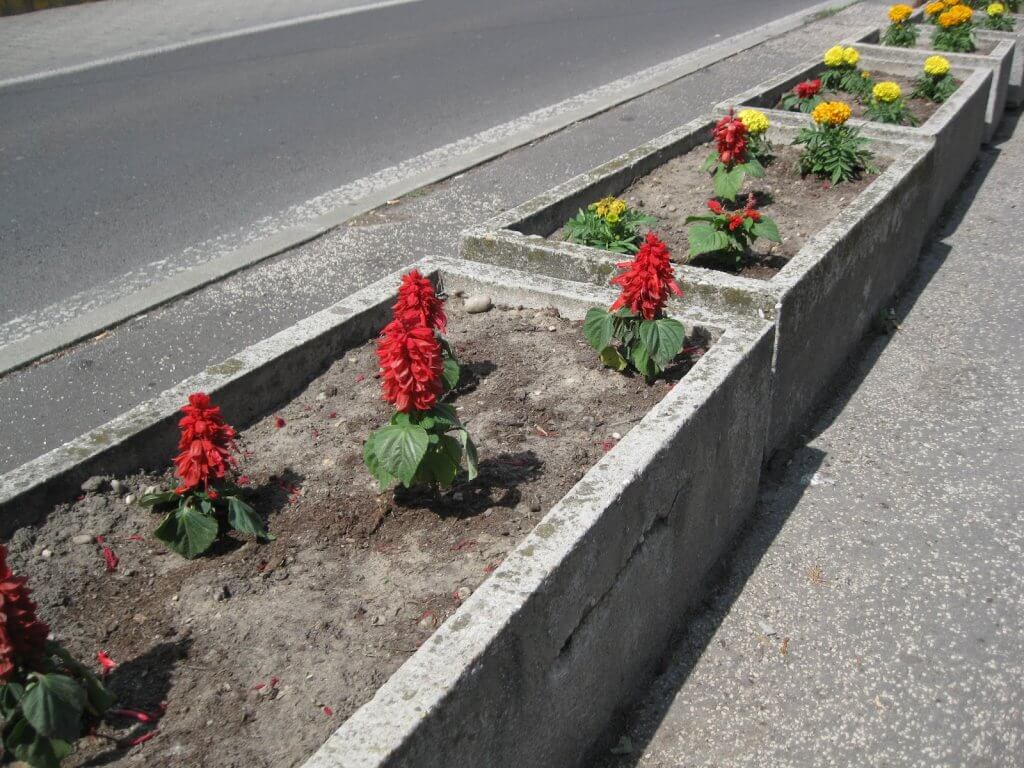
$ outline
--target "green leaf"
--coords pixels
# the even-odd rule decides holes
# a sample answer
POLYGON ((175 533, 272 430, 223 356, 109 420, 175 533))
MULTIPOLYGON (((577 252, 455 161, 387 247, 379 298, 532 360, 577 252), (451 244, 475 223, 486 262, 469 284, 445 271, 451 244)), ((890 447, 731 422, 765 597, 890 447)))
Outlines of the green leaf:
POLYGON ((376 450, 375 442, 378 433, 375 430, 368 438, 364 446, 364 462, 370 472, 378 482, 382 489, 389 487, 397 479, 383 468, 379 462, 376 450))
POLYGON ((439 403, 430 411, 430 415, 435 419, 437 426, 448 429, 455 428, 461 428, 461 423, 453 406, 445 403, 439 403))
POLYGON ((656 321, 649 321, 645 320, 640 324, 639 337, 648 357, 655 359, 658 357, 657 353, 660 339, 658 326, 656 321))
POLYGON ((48 738, 38 733, 25 719, 19 718, 16 723, 8 732, 4 740, 4 744, 14 755, 17 759, 35 768, 59 768, 61 761, 72 753, 72 746, 69 741, 48 738))
POLYGON ((443 380, 445 387, 445 391, 449 391, 457 387, 460 379, 460 367, 457 361, 449 357, 444 360, 443 380))
POLYGON ((730 201, 734 201, 742 187, 745 175, 744 166, 737 166, 731 170, 727 170, 723 167, 716 172, 714 178, 714 188, 716 196, 730 201))
POLYGON ((172 550, 188 559, 193 559, 207 550, 217 538, 219 527, 217 520, 192 507, 184 504, 169 513, 154 532, 155 536, 162 541, 172 550))
POLYGON ((765 171, 759 160, 753 154, 748 154, 748 161, 740 166, 746 174, 754 178, 761 178, 765 175, 765 171))
POLYGON ((176 503, 181 499, 173 490, 171 491, 142 495, 138 502, 142 507, 157 507, 165 504, 176 503))
POLYGON ((24 687, 18 683, 14 682, 10 682, 0 686, 0 716, 5 720, 9 720, 11 715, 17 708, 24 693, 24 687))
POLYGON ((649 366, 651 356, 648 348, 642 341, 632 347, 629 351, 631 361, 638 372, 645 376, 648 376, 649 366))
POLYGON ((466 430, 460 429, 456 434, 459 441, 464 449, 466 458, 468 480, 473 481, 478 475, 478 455, 476 447, 471 438, 466 430))
POLYGON ((780 242, 781 240, 777 225, 773 219, 766 217, 762 217, 760 221, 754 223, 751 229, 751 233, 756 237, 765 239, 774 242, 780 242))
POLYGON ((227 521, 230 527, 239 532, 253 535, 261 542, 273 541, 276 537, 268 533, 259 517, 251 507, 239 498, 235 496, 227 497, 228 511, 227 521))
POLYGON ((439 436, 438 443, 427 451, 419 465, 416 479, 421 479, 426 482, 434 482, 444 488, 450 487, 458 472, 461 463, 462 449, 460 441, 453 437, 446 435, 439 436))
POLYGON ((671 318, 662 318, 654 321, 657 331, 658 341, 652 356, 657 365, 661 368, 665 367, 678 355, 682 348, 685 340, 685 328, 681 323, 671 318))
POLYGON ((101 716, 116 702, 116 697, 110 692, 105 687, 93 672, 75 658, 57 642, 51 640, 46 643, 46 654, 59 657, 66 668, 80 678, 85 685, 87 694, 87 709, 96 716, 101 716))
POLYGON ((606 366, 616 371, 621 372, 628 368, 628 363, 615 347, 609 346, 600 352, 600 360, 606 366))
POLYGON ((592 308, 587 311, 583 327, 584 334, 588 342, 595 350, 600 351, 609 345, 614 335, 614 319, 608 311, 602 308, 592 308))
POLYGON ((730 239, 725 233, 718 230, 709 224, 698 223, 691 226, 688 231, 689 249, 689 254, 691 258, 702 254, 715 252, 728 248, 730 244, 730 239))
POLYGON ((429 440, 426 430, 417 425, 408 424, 404 425, 390 425, 377 430, 373 442, 376 459, 381 468, 398 479, 407 487, 411 485, 418 467, 428 448, 429 440))
POLYGON ((63 674, 52 673, 37 676, 35 683, 30 683, 21 702, 21 710, 25 718, 35 731, 44 736, 69 741, 75 741, 80 736, 82 715, 86 702, 86 691, 73 679, 63 674))

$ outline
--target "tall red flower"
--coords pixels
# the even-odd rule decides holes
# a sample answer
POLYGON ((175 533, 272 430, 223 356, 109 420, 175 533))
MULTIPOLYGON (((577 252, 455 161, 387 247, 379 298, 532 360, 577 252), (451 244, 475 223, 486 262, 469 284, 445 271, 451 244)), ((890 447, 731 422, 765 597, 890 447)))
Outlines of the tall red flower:
POLYGON ((189 404, 180 409, 185 414, 179 422, 181 433, 179 444, 180 454, 174 458, 175 474, 184 482, 177 492, 182 493, 201 487, 208 488, 210 481, 222 479, 230 465, 236 463, 231 453, 235 448, 234 439, 236 435, 234 428, 224 422, 219 407, 213 406, 208 395, 199 392, 189 395, 189 404))
POLYGON ((648 233, 644 242, 633 260, 618 263, 617 267, 626 271, 612 279, 611 283, 621 287, 621 294, 611 306, 610 312, 624 307, 647 320, 654 320, 664 307, 668 299, 669 290, 677 296, 683 295, 675 280, 667 246, 653 233, 648 233))
POLYGON ((439 344, 433 330, 425 325, 408 325, 400 318, 396 318, 385 327, 377 343, 377 352, 382 378, 383 399, 392 404, 401 412, 432 410, 443 390, 442 379, 444 365, 439 344))
POLYGON ((432 283, 414 268, 413 270, 402 276, 397 301, 393 308, 394 317, 401 319, 409 326, 424 325, 434 330, 445 333, 447 321, 442 300, 436 296, 432 283))
POLYGON ((36 604, 29 598, 31 591, 26 585, 27 578, 15 576, 7 564, 7 548, 0 544, 0 682, 6 683, 10 680, 19 664, 31 663, 44 654, 49 627, 36 616, 36 604))
POLYGON ((747 147, 747 128, 745 124, 731 113, 717 122, 713 132, 713 137, 717 144, 717 151, 721 162, 728 166, 745 163, 747 159, 746 153, 747 147))
POLYGON ((802 82, 795 86, 794 91, 797 96, 802 99, 807 99, 817 95, 821 88, 822 83, 820 79, 815 79, 802 82))

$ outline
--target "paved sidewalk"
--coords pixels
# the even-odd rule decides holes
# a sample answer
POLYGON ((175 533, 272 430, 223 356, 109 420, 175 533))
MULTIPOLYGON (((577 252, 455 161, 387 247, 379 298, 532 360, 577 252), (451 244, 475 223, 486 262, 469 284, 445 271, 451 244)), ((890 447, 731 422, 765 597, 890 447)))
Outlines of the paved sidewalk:
POLYGON ((0 82, 169 46, 186 44, 208 37, 324 13, 380 4, 380 0, 168 0, 106 0, 0 18, 0 82))
POLYGON ((900 331, 875 339, 807 443, 777 477, 763 484, 757 517, 722 588, 693 621, 667 670, 635 713, 616 750, 596 763, 604 768, 678 768, 694 766, 1024 766, 1024 288, 1019 230, 1024 198, 1024 127, 1007 115, 1002 142, 982 155, 979 169, 946 228, 924 257, 917 283, 899 308, 900 331))

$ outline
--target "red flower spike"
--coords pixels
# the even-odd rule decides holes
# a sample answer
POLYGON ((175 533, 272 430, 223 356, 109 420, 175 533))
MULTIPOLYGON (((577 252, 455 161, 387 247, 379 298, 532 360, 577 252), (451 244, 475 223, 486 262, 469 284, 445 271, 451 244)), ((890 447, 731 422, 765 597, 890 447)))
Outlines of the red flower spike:
POLYGON ((742 226, 744 219, 744 215, 738 214, 731 217, 728 223, 728 227, 730 231, 734 231, 742 226))
POLYGON ((103 650, 97 652, 96 658, 101 667, 100 677, 106 677, 110 672, 119 665, 103 650))
POLYGON ((231 451, 236 450, 234 439, 236 435, 234 428, 225 423, 218 407, 212 406, 210 399, 205 393, 199 392, 189 395, 189 404, 180 409, 185 415, 179 422, 181 433, 179 444, 180 454, 174 458, 176 476, 182 480, 182 486, 174 490, 180 495, 200 487, 208 488, 210 481, 223 478, 229 466, 236 463, 231 451))
POLYGON ((428 411, 434 407, 443 390, 442 384, 443 364, 440 346, 433 331, 427 326, 407 326, 400 320, 394 320, 385 327, 377 343, 377 352, 382 378, 382 399, 393 404, 399 412, 428 411))
POLYGON ((724 209, 721 203, 713 199, 709 199, 706 204, 709 209, 714 213, 719 215, 724 213, 724 209))
POLYGON ((815 79, 802 82, 795 86, 794 91, 797 96, 802 99, 807 99, 811 98, 819 93, 822 84, 820 79, 815 79))
POLYGON ((648 233, 645 241, 632 261, 620 262, 616 267, 626 271, 611 280, 612 284, 620 286, 622 290, 620 295, 610 307, 611 312, 623 307, 647 320, 655 319, 667 303, 669 290, 677 296, 683 295, 675 280, 667 246, 653 233, 648 233))
POLYGON ((713 137, 717 144, 717 151, 721 162, 730 167, 736 164, 741 164, 746 162, 747 137, 748 129, 742 121, 732 115, 730 110, 730 114, 718 121, 713 131, 713 137))
POLYGON ((442 333, 446 331, 446 318, 443 301, 436 296, 432 283, 417 270, 413 270, 402 276, 397 301, 393 308, 394 318, 402 320, 406 325, 412 327, 422 325, 442 333))
POLYGON ((37 605, 30 599, 31 590, 26 586, 26 577, 16 577, 6 563, 7 549, 0 543, 0 684, 9 681, 17 666, 21 664, 33 665, 44 653, 44 647, 49 631, 49 626, 36 616, 37 605))

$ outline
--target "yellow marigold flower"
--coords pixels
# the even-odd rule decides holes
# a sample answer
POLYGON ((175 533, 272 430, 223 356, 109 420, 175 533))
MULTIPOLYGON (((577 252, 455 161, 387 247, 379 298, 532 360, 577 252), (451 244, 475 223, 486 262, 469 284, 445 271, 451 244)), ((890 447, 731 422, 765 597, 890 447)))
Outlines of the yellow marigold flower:
POLYGON ((843 62, 849 66, 854 66, 859 62, 860 56, 859 52, 854 48, 848 47, 843 50, 843 62))
POLYGON ((833 67, 843 66, 844 62, 844 50, 842 46, 833 46, 832 48, 828 49, 824 55, 823 60, 826 66, 833 67))
POLYGON ((891 7, 888 12, 888 17, 893 24, 900 24, 908 20, 914 11, 909 5, 903 4, 896 4, 891 7))
POLYGON ((950 62, 945 58, 938 55, 933 55, 926 59, 924 65, 924 72, 929 75, 935 77, 943 76, 949 73, 950 69, 950 62))
POLYGON ((987 6, 987 15, 990 17, 1002 17, 1005 12, 1005 7, 1002 3, 996 2, 987 6))
POLYGON ((619 199, 612 197, 606 197, 588 206, 592 210, 600 217, 605 219, 611 223, 615 223, 618 219, 625 211, 627 207, 625 202, 619 199))
POLYGON ((942 13, 939 17, 939 25, 945 28, 948 28, 966 23, 970 21, 972 17, 972 9, 966 6, 961 5, 957 5, 942 13))
POLYGON ((617 223, 619 220, 619 215, 613 212, 609 212, 603 217, 608 223, 613 224, 617 223))
POLYGON ((896 82, 886 81, 875 84, 872 91, 873 97, 877 102, 890 103, 899 99, 902 94, 900 87, 896 82))
POLYGON ((747 108, 739 111, 737 114, 738 119, 744 124, 751 135, 760 135, 766 132, 770 125, 767 116, 759 110, 747 108))
POLYGON ((871 75, 870 72, 866 71, 862 71, 861 75, 862 79, 866 79, 864 80, 870 79, 871 75))
POLYGON ((820 125, 839 126, 844 124, 851 116, 852 112, 850 107, 846 104, 842 102, 822 102, 812 111, 811 116, 815 123, 820 125))
POLYGON ((941 0, 937 0, 928 4, 925 8, 925 12, 927 16, 935 16, 940 14, 946 10, 946 4, 941 0))

